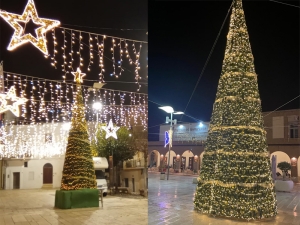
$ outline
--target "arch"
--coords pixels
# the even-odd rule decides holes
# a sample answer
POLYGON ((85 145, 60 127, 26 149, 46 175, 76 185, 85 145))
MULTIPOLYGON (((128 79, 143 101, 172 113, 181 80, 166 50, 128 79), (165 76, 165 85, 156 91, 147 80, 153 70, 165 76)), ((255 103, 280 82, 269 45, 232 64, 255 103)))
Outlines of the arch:
POLYGON ((148 161, 148 165, 150 168, 155 167, 159 167, 160 165, 160 155, 159 151, 155 150, 152 150, 150 154, 149 153, 148 161))
MULTIPOLYGON (((174 156, 176 159, 176 153, 172 150, 170 150, 170 159, 169 166, 173 166, 173 162, 174 156)), ((168 164, 169 150, 165 155, 164 157, 166 164, 167 166, 168 164)))
POLYGON ((182 164, 184 169, 188 169, 193 170, 194 164, 194 155, 192 151, 190 150, 186 150, 182 155, 182 164))
POLYGON ((273 152, 270 156, 271 164, 272 162, 272 156, 275 155, 276 157, 276 174, 278 171, 281 175, 282 173, 282 171, 278 168, 277 167, 278 163, 285 161, 291 163, 290 157, 284 152, 280 151, 275 151, 277 152, 273 152))
POLYGON ((43 167, 43 184, 52 184, 53 182, 53 168, 52 164, 48 163, 46 163, 43 167))

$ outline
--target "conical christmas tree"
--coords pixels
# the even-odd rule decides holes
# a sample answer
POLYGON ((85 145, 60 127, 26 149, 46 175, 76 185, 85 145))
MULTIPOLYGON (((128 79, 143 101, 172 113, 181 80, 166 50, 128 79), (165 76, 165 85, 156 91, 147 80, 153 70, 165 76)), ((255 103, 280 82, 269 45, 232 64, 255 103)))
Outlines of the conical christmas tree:
POLYGON ((72 121, 71 128, 69 132, 68 142, 66 152, 64 165, 63 170, 61 186, 61 190, 93 189, 97 189, 96 185, 97 186, 93 162, 92 156, 92 152, 89 139, 87 128, 87 124, 85 118, 85 109, 82 95, 81 90, 82 74, 79 69, 75 74, 74 72, 76 84, 77 82, 76 89, 77 93, 76 100, 73 107, 72 116, 72 121))
POLYGON ((270 160, 266 140, 266 133, 264 129, 261 111, 261 103, 258 90, 257 78, 254 67, 254 60, 251 49, 242 4, 242 0, 234 0, 224 60, 213 110, 200 173, 194 201, 194 206, 197 211, 218 216, 231 217, 242 219, 258 219, 272 217, 277 214, 276 196, 271 174, 270 160))

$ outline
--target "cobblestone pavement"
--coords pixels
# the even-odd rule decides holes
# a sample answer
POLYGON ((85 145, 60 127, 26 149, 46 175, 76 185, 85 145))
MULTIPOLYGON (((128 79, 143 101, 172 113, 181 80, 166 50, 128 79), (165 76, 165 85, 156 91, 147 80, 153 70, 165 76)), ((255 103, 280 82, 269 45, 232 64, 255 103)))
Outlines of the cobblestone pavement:
POLYGON ((195 212, 193 209, 193 199, 196 188, 196 184, 193 184, 193 176, 186 176, 170 175, 169 180, 160 180, 160 174, 149 172, 149 180, 148 209, 149 225, 184 225, 196 224, 203 225, 235 225, 239 224, 244 225, 288 225, 300 225, 300 184, 296 184, 292 192, 291 193, 277 192, 278 214, 275 219, 267 220, 263 221, 249 222, 217 218, 195 212))
POLYGON ((79 209, 69 209, 65 210, 61 209, 54 209, 55 190, 49 190, 37 189, 35 190, 0 190, 0 225, 27 225, 32 224, 37 225, 49 225, 64 224, 81 225, 85 224, 90 225, 130 225, 134 224, 141 225, 148 225, 148 214, 147 210, 148 206, 147 198, 118 196, 108 196, 104 197, 104 207, 79 209))

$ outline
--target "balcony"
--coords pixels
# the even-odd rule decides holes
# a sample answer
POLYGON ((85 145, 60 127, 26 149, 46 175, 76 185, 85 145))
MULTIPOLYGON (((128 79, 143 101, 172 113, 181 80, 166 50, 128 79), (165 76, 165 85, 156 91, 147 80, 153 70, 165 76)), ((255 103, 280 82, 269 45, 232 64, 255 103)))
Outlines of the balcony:
POLYGON ((123 168, 124 170, 129 169, 139 169, 144 168, 145 164, 144 159, 129 159, 131 160, 127 160, 123 162, 123 168))

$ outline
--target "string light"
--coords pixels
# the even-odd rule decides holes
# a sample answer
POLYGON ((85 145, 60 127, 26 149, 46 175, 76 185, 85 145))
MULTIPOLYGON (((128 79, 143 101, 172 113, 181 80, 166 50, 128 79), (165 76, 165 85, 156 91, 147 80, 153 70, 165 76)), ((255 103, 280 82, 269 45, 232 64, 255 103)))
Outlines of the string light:
POLYGON ((10 43, 7 49, 9 50, 13 50, 25 43, 29 42, 33 44, 37 48, 46 55, 48 55, 48 52, 46 42, 45 33, 50 30, 60 25, 59 21, 55 20, 40 18, 38 16, 35 5, 33 0, 28 0, 27 4, 22 15, 15 14, 4 11, 0 11, 0 16, 15 30, 10 43), (20 22, 27 24, 31 20, 37 25, 41 25, 35 31, 37 37, 33 37, 30 33, 24 34, 24 28, 20 24, 20 22))
POLYGON ((67 42, 66 37, 65 30, 62 30, 63 36, 63 40, 64 42, 63 47, 61 47, 63 51, 63 57, 62 55, 63 60, 62 71, 64 72, 63 79, 65 83, 66 77, 66 72, 67 74, 66 65, 67 65, 66 58, 67 58, 66 55, 66 46, 67 48, 66 44, 67 42))
POLYGON ((55 32, 54 28, 52 31, 53 45, 53 49, 54 47, 53 52, 53 56, 51 57, 51 61, 52 61, 51 65, 56 68, 57 61, 56 61, 55 57, 57 53, 57 52, 56 48, 57 44, 55 33, 55 32))
POLYGON ((194 202, 194 206, 197 211, 210 214, 214 216, 218 216, 248 220, 255 220, 273 217, 277 214, 276 196, 270 168, 270 163, 269 154, 267 150, 266 134, 263 124, 263 118, 261 114, 261 103, 258 90, 257 77, 254 67, 254 61, 250 45, 242 4, 242 0, 234 0, 234 4, 232 12, 221 76, 219 82, 218 89, 211 119, 198 181, 194 202))

